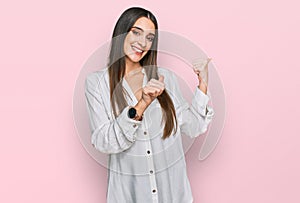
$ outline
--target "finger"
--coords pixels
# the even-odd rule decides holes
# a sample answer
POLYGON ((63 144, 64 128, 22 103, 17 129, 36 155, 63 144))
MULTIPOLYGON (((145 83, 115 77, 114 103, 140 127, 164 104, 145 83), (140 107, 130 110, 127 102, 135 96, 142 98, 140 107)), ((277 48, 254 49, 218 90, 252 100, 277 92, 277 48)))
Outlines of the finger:
POLYGON ((165 84, 159 81, 155 80, 151 81, 149 83, 150 86, 155 87, 162 90, 165 89, 165 84))
POLYGON ((193 70, 196 74, 200 73, 200 70, 199 70, 195 68, 193 68, 193 70))
POLYGON ((144 94, 145 93, 149 95, 151 95, 155 94, 160 91, 160 89, 150 86, 145 86, 144 90, 144 94))
POLYGON ((160 95, 161 94, 163 94, 161 93, 165 90, 164 89, 154 88, 151 89, 150 88, 148 94, 154 97, 156 97, 160 95))
MULTIPOLYGON (((164 84, 164 77, 163 79, 161 78, 157 79, 159 80, 152 78, 150 81, 154 82, 158 84, 164 84)), ((162 75, 162 77, 163 77, 163 76, 162 75)))
POLYGON ((158 85, 163 88, 165 87, 165 86, 164 82, 154 79, 152 79, 148 82, 152 85, 155 85, 153 84, 158 85))
POLYGON ((158 94, 157 96, 161 95, 164 91, 164 89, 162 89, 158 94))
POLYGON ((160 74, 158 82, 159 81, 163 83, 164 83, 164 77, 165 76, 161 75, 160 74))
POLYGON ((194 70, 194 73, 197 74, 198 77, 200 75, 200 71, 196 70, 194 70))
POLYGON ((212 59, 212 58, 208 58, 207 61, 206 65, 207 67, 209 63, 212 59))
POLYGON ((158 89, 164 89, 164 85, 162 84, 158 84, 154 82, 151 82, 150 80, 149 85, 149 86, 154 87, 158 89))
POLYGON ((196 71, 200 71, 202 68, 202 66, 200 65, 196 66, 193 66, 193 70, 196 71))
POLYGON ((164 82, 158 81, 160 80, 152 79, 149 81, 149 84, 156 86, 159 86, 159 88, 164 89, 165 87, 165 86, 164 82))

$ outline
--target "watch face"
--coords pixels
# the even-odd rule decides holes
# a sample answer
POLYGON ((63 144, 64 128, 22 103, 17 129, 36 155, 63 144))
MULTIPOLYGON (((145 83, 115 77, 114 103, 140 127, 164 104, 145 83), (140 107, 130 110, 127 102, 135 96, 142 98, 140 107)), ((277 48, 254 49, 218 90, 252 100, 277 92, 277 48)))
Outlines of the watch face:
POLYGON ((132 108, 129 109, 128 114, 129 118, 135 118, 136 114, 136 109, 132 107, 132 108))

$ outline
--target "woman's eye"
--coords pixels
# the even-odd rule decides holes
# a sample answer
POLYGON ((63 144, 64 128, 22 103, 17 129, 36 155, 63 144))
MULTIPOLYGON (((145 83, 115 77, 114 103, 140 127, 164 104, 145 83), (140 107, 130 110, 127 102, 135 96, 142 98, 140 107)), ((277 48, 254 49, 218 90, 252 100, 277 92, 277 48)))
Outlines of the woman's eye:
POLYGON ((148 37, 147 39, 151 42, 153 42, 154 38, 155 37, 148 37))
POLYGON ((132 30, 133 34, 139 36, 140 34, 140 33, 134 30, 132 30))

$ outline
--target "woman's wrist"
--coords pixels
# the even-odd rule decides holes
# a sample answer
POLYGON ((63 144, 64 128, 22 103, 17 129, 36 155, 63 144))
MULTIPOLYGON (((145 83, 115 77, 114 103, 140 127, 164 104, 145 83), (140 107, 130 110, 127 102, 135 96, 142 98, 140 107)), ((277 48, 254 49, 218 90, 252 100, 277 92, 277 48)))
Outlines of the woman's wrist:
POLYGON ((207 86, 204 81, 200 81, 202 82, 199 82, 198 88, 205 94, 207 94, 207 86))
POLYGON ((134 108, 136 109, 138 115, 142 117, 142 116, 144 112, 148 106, 148 104, 142 99, 140 99, 137 104, 136 104, 134 108))

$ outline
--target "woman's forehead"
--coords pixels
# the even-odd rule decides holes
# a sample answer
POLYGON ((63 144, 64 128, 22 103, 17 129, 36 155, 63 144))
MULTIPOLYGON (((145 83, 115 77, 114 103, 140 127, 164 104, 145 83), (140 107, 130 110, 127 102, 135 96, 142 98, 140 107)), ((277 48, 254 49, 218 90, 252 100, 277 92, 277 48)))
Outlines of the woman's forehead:
POLYGON ((141 29, 143 31, 151 32, 151 33, 155 34, 155 26, 153 22, 149 19, 145 17, 142 17, 138 19, 133 26, 134 27, 141 29))

